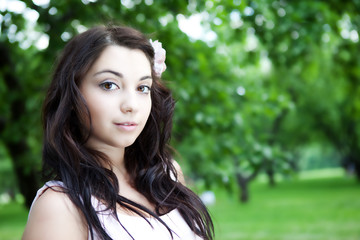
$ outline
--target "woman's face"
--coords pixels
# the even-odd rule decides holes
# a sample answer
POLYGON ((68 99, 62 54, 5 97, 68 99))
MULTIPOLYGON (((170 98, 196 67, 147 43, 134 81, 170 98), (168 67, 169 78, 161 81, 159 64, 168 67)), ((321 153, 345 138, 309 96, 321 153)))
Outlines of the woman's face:
POLYGON ((111 148, 124 148, 130 146, 141 133, 148 119, 151 109, 151 91, 152 82, 150 62, 141 50, 135 50, 119 46, 108 46, 103 51, 99 57, 81 81, 79 88, 86 102, 90 112, 92 126, 87 145, 97 150, 105 152, 111 148))

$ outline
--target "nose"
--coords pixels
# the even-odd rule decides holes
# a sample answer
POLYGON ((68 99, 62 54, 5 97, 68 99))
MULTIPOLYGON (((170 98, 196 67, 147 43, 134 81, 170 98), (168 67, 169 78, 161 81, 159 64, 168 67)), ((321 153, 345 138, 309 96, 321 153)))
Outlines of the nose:
POLYGON ((121 111, 124 113, 132 113, 137 111, 138 105, 136 98, 135 93, 127 93, 122 96, 122 100, 120 106, 121 111))

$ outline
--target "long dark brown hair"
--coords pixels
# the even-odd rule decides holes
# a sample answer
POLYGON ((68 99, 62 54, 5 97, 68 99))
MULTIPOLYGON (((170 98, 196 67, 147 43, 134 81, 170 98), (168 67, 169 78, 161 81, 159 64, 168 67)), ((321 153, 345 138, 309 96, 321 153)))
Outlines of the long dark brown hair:
POLYGON ((132 145, 125 149, 125 166, 134 187, 155 205, 155 212, 118 194, 119 186, 116 176, 112 171, 104 167, 104 163, 110 164, 107 157, 102 153, 88 147, 85 144, 90 135, 91 123, 90 113, 85 101, 81 94, 78 86, 84 76, 106 47, 112 45, 123 46, 132 49, 140 49, 154 66, 154 51, 147 38, 140 32, 132 28, 116 26, 99 26, 91 29, 74 37, 65 47, 56 67, 44 102, 43 111, 44 142, 43 149, 43 172, 47 179, 53 179, 62 181, 66 187, 64 191, 85 217, 92 240, 95 233, 102 239, 111 239, 103 228, 91 203, 91 196, 95 197, 103 202, 122 226, 121 221, 117 218, 116 209, 117 204, 141 216, 146 220, 142 211, 155 217, 166 226, 172 236, 172 230, 158 217, 176 207, 189 226, 196 234, 205 239, 213 239, 214 231, 212 221, 206 208, 196 194, 176 180, 177 174, 172 162, 171 150, 168 144, 171 136, 172 118, 175 104, 170 91, 164 85, 152 68, 153 83, 151 93, 152 106, 150 115, 143 131, 132 145))

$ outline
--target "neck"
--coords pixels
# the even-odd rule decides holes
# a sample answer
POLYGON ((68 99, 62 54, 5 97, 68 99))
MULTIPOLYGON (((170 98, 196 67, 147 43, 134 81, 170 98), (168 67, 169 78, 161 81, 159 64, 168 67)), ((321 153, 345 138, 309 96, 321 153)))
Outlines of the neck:
POLYGON ((109 163, 104 163, 104 167, 109 169, 111 168, 113 169, 115 174, 118 175, 118 173, 126 173, 124 160, 125 148, 109 146, 110 145, 101 145, 101 146, 94 144, 89 140, 87 143, 88 147, 89 147, 96 150, 101 152, 107 156, 110 165, 107 164, 109 163))
POLYGON ((121 168, 125 168, 124 163, 124 159, 125 149, 123 148, 113 148, 109 149, 105 150, 107 151, 102 151, 105 153, 109 160, 112 166, 112 167, 121 168))
POLYGON ((124 148, 112 148, 110 149, 106 149, 106 151, 103 151, 109 159, 111 166, 108 166, 110 169, 110 167, 113 169, 112 170, 117 177, 119 181, 120 182, 127 179, 128 178, 127 173, 125 166, 124 158, 125 150, 124 148))

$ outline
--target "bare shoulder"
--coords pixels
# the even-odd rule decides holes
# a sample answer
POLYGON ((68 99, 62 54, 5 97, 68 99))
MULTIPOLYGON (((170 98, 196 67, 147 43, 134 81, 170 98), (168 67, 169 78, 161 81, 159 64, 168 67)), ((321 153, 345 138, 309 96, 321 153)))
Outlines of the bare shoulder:
POLYGON ((175 159, 172 159, 172 163, 177 173, 178 181, 184 185, 186 185, 185 180, 181 167, 175 159))
POLYGON ((26 227, 23 236, 22 240, 30 240, 35 239, 39 240, 46 239, 66 239, 70 240, 75 239, 87 239, 87 229, 83 215, 79 211, 66 194, 49 188, 37 199, 32 207, 26 227))

